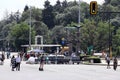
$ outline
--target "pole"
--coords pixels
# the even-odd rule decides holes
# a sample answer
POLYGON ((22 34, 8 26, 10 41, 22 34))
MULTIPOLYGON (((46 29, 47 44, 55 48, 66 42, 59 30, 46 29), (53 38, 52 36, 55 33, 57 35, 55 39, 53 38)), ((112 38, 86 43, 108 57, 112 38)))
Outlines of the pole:
POLYGON ((109 57, 112 58, 111 54, 112 56, 112 37, 110 25, 110 19, 111 13, 109 13, 109 57))
POLYGON ((31 50, 31 5, 30 7, 30 22, 29 33, 29 47, 31 50))
POLYGON ((80 27, 80 0, 79 1, 79 11, 78 22, 79 26, 77 27, 80 27))
POLYGON ((77 47, 77 56, 80 50, 80 43, 79 39, 80 33, 80 0, 79 1, 79 9, 78 18, 78 22, 77 31, 78 29, 77 34, 77 44, 78 42, 77 47))

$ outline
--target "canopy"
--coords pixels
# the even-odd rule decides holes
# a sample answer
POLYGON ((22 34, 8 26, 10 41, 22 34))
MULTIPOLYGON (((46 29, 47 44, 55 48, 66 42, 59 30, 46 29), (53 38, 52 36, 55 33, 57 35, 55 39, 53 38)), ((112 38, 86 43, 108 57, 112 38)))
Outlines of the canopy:
POLYGON ((43 50, 38 49, 34 49, 29 51, 28 52, 28 53, 32 52, 39 53, 43 53, 45 51, 43 50))

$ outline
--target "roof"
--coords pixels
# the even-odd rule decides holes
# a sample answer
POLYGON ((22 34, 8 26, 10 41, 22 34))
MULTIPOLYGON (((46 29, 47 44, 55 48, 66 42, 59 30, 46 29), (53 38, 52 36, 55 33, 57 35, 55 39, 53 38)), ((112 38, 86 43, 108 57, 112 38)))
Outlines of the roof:
MULTIPOLYGON (((31 47, 60 47, 62 45, 50 44, 45 44, 41 45, 31 45, 31 47)), ((23 47, 29 47, 29 45, 20 45, 23 47)))

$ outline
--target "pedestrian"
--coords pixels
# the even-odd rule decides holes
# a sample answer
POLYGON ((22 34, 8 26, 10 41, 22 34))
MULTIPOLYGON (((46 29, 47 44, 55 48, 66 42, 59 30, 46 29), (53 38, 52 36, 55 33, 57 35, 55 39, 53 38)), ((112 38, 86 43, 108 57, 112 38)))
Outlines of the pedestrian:
POLYGON ((2 55, 0 53, 0 65, 3 65, 2 59, 2 55))
POLYGON ((44 61, 44 54, 41 54, 40 60, 40 64, 39 71, 43 71, 44 61))
POLYGON ((2 60, 4 63, 5 57, 5 56, 2 52, 2 60))
POLYGON ((10 56, 10 52, 8 50, 7 54, 7 58, 8 60, 10 56))
POLYGON ((107 63, 107 69, 110 69, 110 57, 108 55, 106 59, 107 63))
POLYGON ((113 60, 113 69, 116 70, 117 68, 118 62, 116 56, 113 60))
POLYGON ((19 54, 16 58, 16 70, 19 71, 20 71, 20 67, 21 61, 20 55, 19 54))
POLYGON ((14 54, 11 59, 11 63, 12 69, 10 70, 14 71, 14 69, 16 66, 16 60, 14 56, 14 54))
POLYGON ((1 64, 2 63, 4 63, 5 57, 3 53, 0 55, 1 64))

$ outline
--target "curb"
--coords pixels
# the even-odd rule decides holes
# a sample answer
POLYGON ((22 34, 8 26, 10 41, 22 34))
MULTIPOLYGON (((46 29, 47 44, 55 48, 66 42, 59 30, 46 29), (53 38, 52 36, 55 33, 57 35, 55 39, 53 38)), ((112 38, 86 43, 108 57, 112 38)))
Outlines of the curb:
MULTIPOLYGON (((82 63, 80 64, 89 65, 94 65, 103 66, 107 66, 107 64, 95 63, 82 63)), ((113 64, 110 64, 110 66, 113 66, 113 64)), ((120 66, 120 64, 116 65, 119 66, 120 66)))

